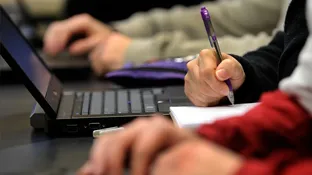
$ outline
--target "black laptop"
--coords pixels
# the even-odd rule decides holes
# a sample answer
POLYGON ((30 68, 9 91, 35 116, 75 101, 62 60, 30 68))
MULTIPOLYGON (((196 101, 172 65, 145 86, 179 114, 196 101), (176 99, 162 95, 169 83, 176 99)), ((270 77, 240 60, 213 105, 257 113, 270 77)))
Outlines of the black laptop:
POLYGON ((1 12, 0 17, 1 24, 0 31, 0 54, 8 64, 16 75, 22 80, 24 84, 43 110, 45 114, 46 128, 46 132, 53 133, 90 134, 93 130, 108 127, 122 125, 130 121, 139 116, 148 116, 156 112, 169 116, 169 106, 187 106, 192 105, 184 94, 183 87, 179 86, 173 87, 129 89, 113 89, 102 91, 88 91, 84 92, 68 91, 64 91, 61 83, 51 72, 38 53, 32 47, 2 8, 0 7, 1 12))

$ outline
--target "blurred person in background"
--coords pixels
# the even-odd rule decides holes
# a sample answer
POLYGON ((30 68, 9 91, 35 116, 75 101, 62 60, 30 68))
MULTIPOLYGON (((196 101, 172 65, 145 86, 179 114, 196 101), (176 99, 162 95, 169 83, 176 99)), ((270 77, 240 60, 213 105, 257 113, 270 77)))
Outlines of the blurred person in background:
POLYGON ((48 54, 55 55, 64 50, 69 39, 75 34, 80 33, 84 33, 87 37, 72 43, 69 47, 70 54, 78 54, 89 53, 89 57, 94 71, 99 75, 121 68, 125 62, 141 63, 152 58, 162 58, 182 56, 196 54, 201 50, 209 46, 202 20, 200 16, 200 6, 206 6, 212 17, 215 29, 217 33, 222 51, 239 55, 267 44, 272 38, 272 34, 276 29, 280 29, 285 16, 285 8, 287 10, 288 0, 233 0, 222 2, 205 2, 199 5, 190 7, 176 6, 168 10, 162 9, 156 9, 146 12, 140 12, 136 13, 126 20, 118 21, 105 24, 85 14, 74 16, 63 21, 58 21, 50 25, 46 32, 44 39, 44 49, 48 54))

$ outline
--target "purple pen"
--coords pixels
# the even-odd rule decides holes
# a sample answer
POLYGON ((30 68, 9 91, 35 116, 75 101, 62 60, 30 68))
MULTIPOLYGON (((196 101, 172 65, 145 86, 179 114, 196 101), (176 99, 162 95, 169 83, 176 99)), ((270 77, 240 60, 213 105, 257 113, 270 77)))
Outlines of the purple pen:
MULTIPOLYGON (((201 10, 201 14, 203 21, 207 34, 210 44, 212 48, 215 48, 218 62, 216 63, 219 64, 222 62, 222 56, 221 52, 217 39, 214 29, 212 24, 210 15, 206 7, 202 7, 201 10)), ((234 94, 232 85, 229 79, 227 80, 225 80, 225 82, 229 88, 229 92, 228 96, 227 96, 232 105, 234 104, 234 94)))

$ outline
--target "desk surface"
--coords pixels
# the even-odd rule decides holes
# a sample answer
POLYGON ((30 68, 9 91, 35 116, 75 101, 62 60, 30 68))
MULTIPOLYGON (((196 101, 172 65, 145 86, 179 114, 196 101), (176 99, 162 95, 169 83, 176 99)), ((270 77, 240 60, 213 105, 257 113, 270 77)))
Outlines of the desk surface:
MULTIPOLYGON (((40 174, 59 174, 71 174, 84 163, 87 158, 90 148, 93 142, 93 138, 56 138, 52 139, 47 137, 42 131, 34 131, 29 124, 29 115, 34 105, 35 101, 23 85, 2 85, 0 88, 0 174, 6 173, 31 174, 39 173, 40 174), (72 173, 66 173, 67 170, 71 171, 72 173)), ((109 83, 101 82, 92 82, 85 83, 73 82, 69 84, 65 84, 65 89, 75 89, 79 90, 96 89, 102 89, 117 87, 109 83)))

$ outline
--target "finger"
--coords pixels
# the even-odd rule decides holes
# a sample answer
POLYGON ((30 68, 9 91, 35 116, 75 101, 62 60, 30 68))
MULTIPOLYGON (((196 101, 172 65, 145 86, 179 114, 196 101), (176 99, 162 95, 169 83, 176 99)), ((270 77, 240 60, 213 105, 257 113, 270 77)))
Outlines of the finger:
POLYGON ((190 78, 190 74, 188 72, 185 77, 184 90, 185 95, 186 95, 191 102, 196 106, 203 106, 207 103, 205 101, 201 96, 200 98, 196 98, 197 96, 196 91, 193 90, 196 89, 196 83, 190 78))
MULTIPOLYGON (((228 55, 223 57, 225 58, 218 66, 216 72, 216 76, 218 80, 223 81, 229 79, 236 80, 242 78, 243 74, 243 70, 241 64, 236 60, 228 55)), ((225 53, 224 55, 226 55, 225 53)))
POLYGON ((131 170, 131 174, 139 175, 143 175, 148 174, 148 168, 151 162, 157 153, 158 152, 175 142, 177 137, 178 137, 177 133, 173 128, 171 123, 166 119, 164 119, 164 116, 155 116, 151 118, 151 123, 154 126, 151 126, 140 135, 140 137, 137 137, 134 143, 132 150, 131 170))
POLYGON ((80 33, 90 33, 92 26, 90 23, 92 23, 92 18, 88 15, 82 14, 84 15, 78 15, 63 21, 57 22, 52 24, 48 29, 44 37, 45 49, 48 53, 54 54, 63 50, 68 42, 70 37, 75 34, 80 33))
POLYGON ((56 22, 51 25, 50 26, 46 32, 43 39, 44 43, 44 51, 49 54, 54 55, 55 55, 64 49, 68 40, 69 37, 67 32, 62 23, 63 22, 56 22))
POLYGON ((89 55, 89 59, 91 64, 92 69, 98 76, 102 75, 105 69, 105 65, 103 65, 102 61, 101 61, 105 55, 104 54, 104 47, 101 45, 100 45, 94 49, 93 50, 89 55))
POLYGON ((216 55, 215 51, 212 49, 206 49, 202 50, 199 54, 197 62, 200 69, 208 69, 215 70, 217 66, 217 62, 216 55))
POLYGON ((92 171, 93 169, 90 163, 88 162, 84 164, 83 167, 78 170, 77 174, 80 175, 92 175, 92 171))
POLYGON ((63 25, 67 27, 66 28, 70 34, 80 33, 82 32, 86 33, 90 33, 92 30, 95 19, 90 16, 91 15, 85 14, 79 14, 81 15, 77 15, 66 20, 65 20, 63 25))
POLYGON ((212 52, 204 53, 200 52, 203 54, 200 54, 199 59, 199 72, 200 78, 202 82, 202 85, 204 88, 206 83, 206 86, 210 86, 211 90, 213 90, 215 93, 214 97, 221 96, 221 97, 224 96, 228 95, 229 91, 229 89, 225 83, 217 79, 215 74, 216 68, 216 59, 212 52))
POLYGON ((189 74, 191 78, 189 83, 192 85, 194 92, 191 93, 195 95, 200 99, 202 99, 203 102, 208 103, 206 102, 210 100, 206 98, 208 97, 219 97, 219 92, 214 92, 213 88, 212 90, 210 86, 210 85, 206 83, 206 78, 200 76, 200 70, 198 64, 195 64, 189 74))
POLYGON ((130 124, 122 131, 109 135, 100 137, 94 147, 92 151, 91 163, 93 163, 92 167, 94 167, 95 171, 100 174, 108 174, 121 175, 124 168, 124 162, 127 154, 136 137, 143 131, 141 130, 146 130, 147 123, 147 119, 142 118, 135 121, 130 124))
POLYGON ((207 106, 211 103, 215 103, 216 100, 217 102, 219 97, 220 99, 220 93, 215 91, 211 88, 209 84, 206 83, 205 79, 201 78, 200 79, 199 67, 197 63, 197 61, 192 62, 195 64, 191 65, 187 65, 189 66, 189 70, 186 76, 185 77, 185 87, 191 92, 187 92, 190 97, 190 99, 194 105, 199 106, 207 106))
POLYGON ((197 63, 197 59, 196 59, 194 60, 193 60, 187 63, 188 73, 187 73, 189 76, 189 78, 195 81, 198 79, 195 79, 199 77, 200 76, 196 75, 196 73, 198 74, 199 67, 197 63))
POLYGON ((76 55, 83 54, 90 51, 94 48, 95 48, 97 44, 101 41, 101 38, 96 36, 92 37, 90 37, 83 39, 77 41, 72 44, 69 48, 70 53, 76 55))

